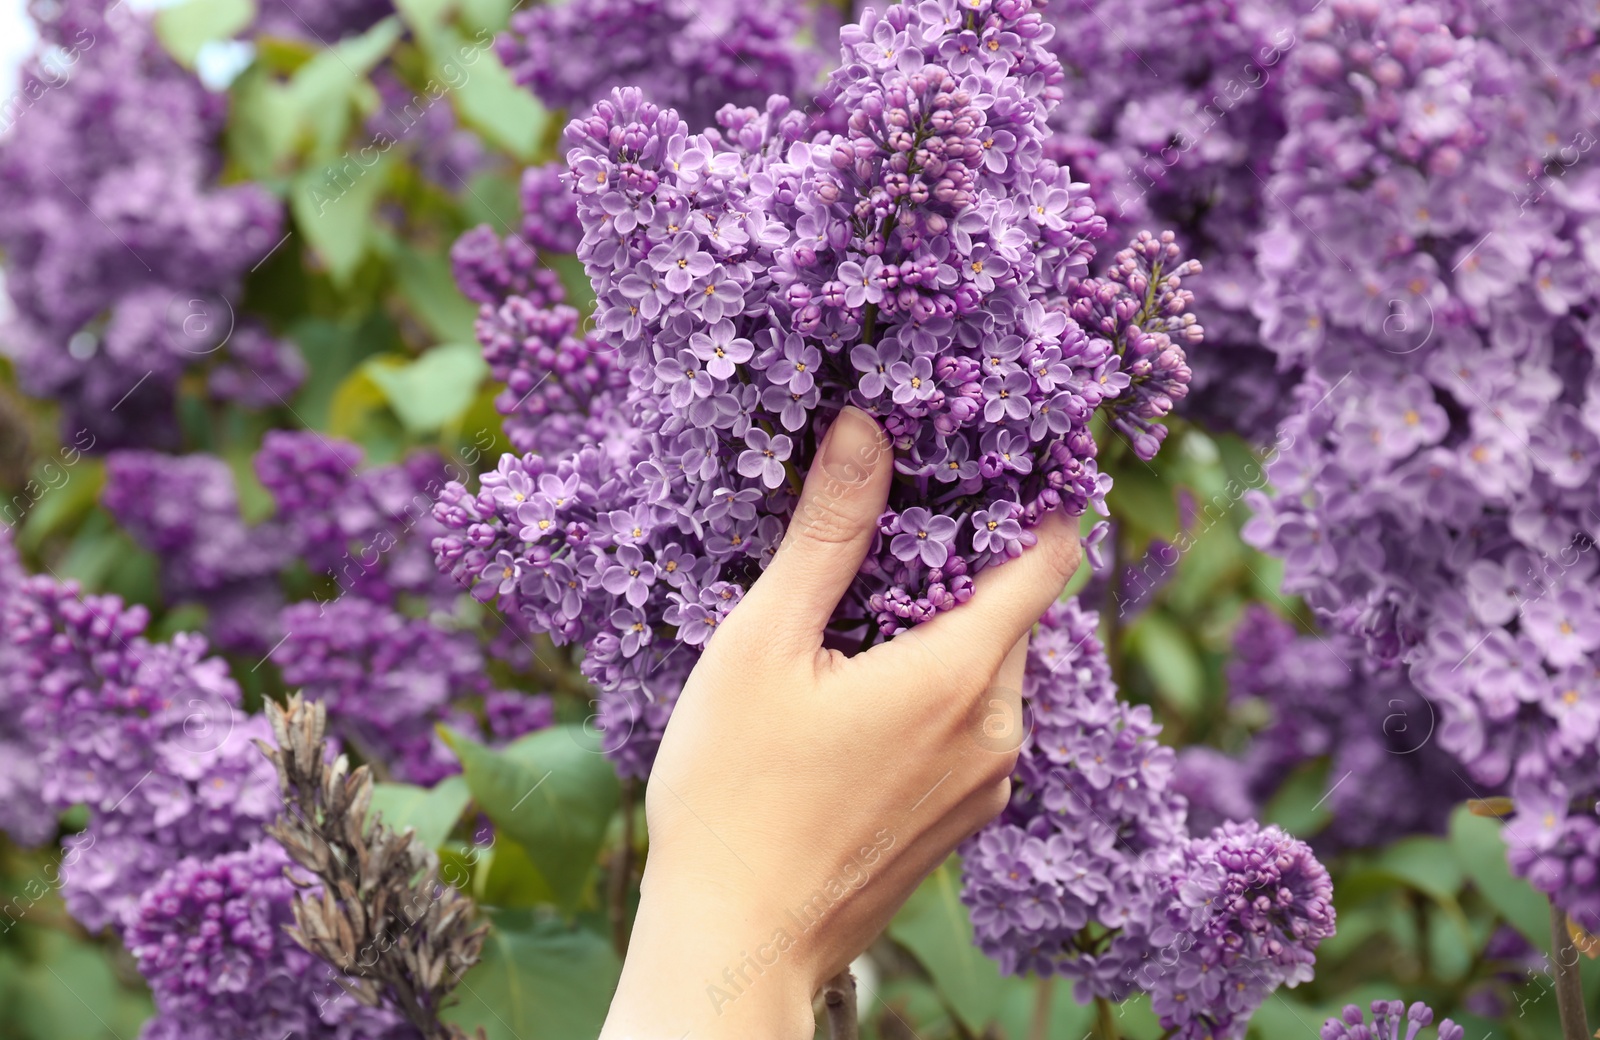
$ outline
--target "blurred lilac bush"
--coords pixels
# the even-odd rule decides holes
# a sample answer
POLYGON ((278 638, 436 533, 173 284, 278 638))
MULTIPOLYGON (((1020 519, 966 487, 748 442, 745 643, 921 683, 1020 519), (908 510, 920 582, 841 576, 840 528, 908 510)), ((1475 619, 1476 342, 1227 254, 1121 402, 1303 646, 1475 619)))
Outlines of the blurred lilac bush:
MULTIPOLYGON (((45 41, 77 54, 69 83, 46 93, 0 142, 0 247, 7 257, 7 292, 16 311, 4 335, 27 392, 61 401, 69 429, 88 428, 101 443, 176 446, 177 434, 172 415, 174 383, 190 368, 210 364, 219 396, 254 394, 258 380, 280 396, 292 394, 304 368, 292 346, 263 342, 259 327, 235 328, 233 307, 243 275, 272 249, 282 233, 282 204, 254 184, 221 184, 215 142, 223 128, 227 105, 161 49, 148 22, 125 8, 74 0, 39 25, 45 41), (241 362, 252 373, 249 381, 226 374, 241 362)), ((31 66, 23 70, 24 83, 43 74, 31 66)))

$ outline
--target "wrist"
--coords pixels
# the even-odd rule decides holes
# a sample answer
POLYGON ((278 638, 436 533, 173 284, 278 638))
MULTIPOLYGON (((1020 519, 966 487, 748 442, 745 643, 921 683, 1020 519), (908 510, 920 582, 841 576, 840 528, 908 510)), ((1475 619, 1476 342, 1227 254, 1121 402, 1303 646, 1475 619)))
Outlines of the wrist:
POLYGON ((729 901, 714 885, 686 884, 676 877, 670 885, 647 871, 624 970, 600 1040, 678 1040, 687 1033, 700 1040, 760 1037, 764 1040, 810 1040, 815 1029, 811 1003, 816 980, 797 939, 765 919, 766 915, 729 901))

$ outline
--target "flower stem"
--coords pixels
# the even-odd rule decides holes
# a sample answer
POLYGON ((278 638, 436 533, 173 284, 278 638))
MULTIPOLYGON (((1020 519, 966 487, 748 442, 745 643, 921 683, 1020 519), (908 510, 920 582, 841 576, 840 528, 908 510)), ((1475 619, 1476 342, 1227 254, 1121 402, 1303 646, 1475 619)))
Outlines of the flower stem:
POLYGON ((863 313, 863 323, 862 342, 869 345, 876 344, 878 309, 877 305, 868 303, 865 307, 863 313))
POLYGON ((1567 913, 1551 901, 1552 951, 1552 967, 1563 1040, 1586 1040, 1590 1037, 1581 988, 1577 949, 1568 926, 1567 913))
POLYGON ((859 1036, 855 979, 848 968, 828 980, 823 989, 823 999, 826 1010, 829 1040, 858 1040, 859 1036))
POLYGON ((634 837, 634 817, 636 781, 630 779, 622 781, 620 805, 622 817, 622 832, 620 842, 613 855, 608 887, 608 909, 614 947, 619 957, 626 957, 630 933, 627 911, 627 896, 630 888, 634 837))
POLYGON ((1049 1029, 1053 999, 1054 977, 1040 979, 1036 993, 1036 1000, 1027 1040, 1049 1040, 1049 1029))
POLYGON ((1103 997, 1097 997, 1095 1001, 1097 1014, 1097 1023, 1096 1034, 1099 1040, 1120 1040, 1112 1004, 1103 997))

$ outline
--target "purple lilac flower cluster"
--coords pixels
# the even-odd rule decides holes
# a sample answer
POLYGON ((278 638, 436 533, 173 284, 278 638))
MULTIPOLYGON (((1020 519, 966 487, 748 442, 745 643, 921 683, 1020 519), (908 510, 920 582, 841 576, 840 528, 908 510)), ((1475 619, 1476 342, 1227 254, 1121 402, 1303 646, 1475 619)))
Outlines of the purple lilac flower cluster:
POLYGON ((19 669, 10 678, 22 689, 26 722, 47 736, 40 764, 43 800, 56 811, 83 802, 96 814, 85 840, 93 841, 94 853, 63 872, 63 893, 70 911, 93 930, 121 921, 137 896, 171 862, 188 854, 210 855, 252 840, 277 810, 270 786, 251 781, 256 756, 249 748, 244 717, 237 712, 239 693, 220 660, 203 658, 207 648, 201 638, 185 634, 169 644, 152 644, 142 636, 149 614, 141 607, 126 607, 115 597, 83 597, 76 585, 33 576, 5 608, 7 637, 16 647, 19 669))
MULTIPOLYGON (((1413 1002, 1408 1009, 1403 1001, 1375 1000, 1370 1005, 1372 1021, 1369 1026, 1359 1005, 1346 1005, 1340 1018, 1329 1018, 1320 1031, 1321 1040, 1401 1040, 1401 1028, 1405 1029, 1404 1040, 1415 1040, 1421 1030, 1433 1024, 1434 1011, 1422 1002, 1413 1002)), ((1437 1040, 1464 1040, 1465 1027, 1447 1018, 1438 1023, 1437 1040)))
POLYGON ((290 860, 275 840, 265 839, 246 848, 209 859, 192 858, 181 861, 143 894, 127 923, 124 938, 139 970, 149 981, 161 1014, 143 1029, 141 1040, 199 1040, 203 1037, 256 1038, 310 1037, 346 1040, 409 1040, 417 1035, 389 1011, 362 1008, 341 992, 326 965, 285 937, 282 929, 293 924, 294 883, 284 875, 290 860))
POLYGON ((399 464, 361 469, 361 449, 308 432, 272 431, 256 458, 256 468, 278 511, 257 526, 244 521, 231 469, 218 458, 206 455, 172 456, 140 451, 116 451, 108 458, 104 504, 137 541, 159 557, 169 599, 192 597, 209 608, 208 627, 222 648, 276 660, 287 683, 328 704, 330 730, 396 779, 428 786, 459 767, 434 730, 443 721, 476 735, 480 727, 465 705, 496 697, 491 732, 505 740, 550 723, 549 699, 490 690, 476 636, 402 613, 402 597, 431 610, 447 610, 461 591, 435 569, 427 542, 440 531, 430 512, 446 471, 443 459, 423 453, 399 464), (333 594, 284 606, 282 573, 292 559, 302 560, 324 581, 333 580, 333 594))
POLYGON ((84 596, 75 584, 33 576, 21 579, 0 603, 0 688, 22 708, 21 719, 34 735, 39 778, 38 802, 54 814, 81 803, 91 810, 86 830, 65 839, 60 888, 69 912, 91 932, 109 928, 125 939, 155 993, 157 1011, 144 1036, 189 1040, 219 1036, 279 1040, 288 1027, 310 1037, 408 1037, 387 1017, 343 1002, 311 957, 298 955, 278 927, 290 915, 290 884, 281 877, 285 859, 262 830, 280 811, 274 776, 251 740, 271 737, 264 720, 242 713, 240 690, 200 636, 182 633, 170 643, 152 643, 145 635, 148 612, 109 596, 84 596))
POLYGON ((1439 723, 1433 705, 1406 678, 1403 670, 1372 664, 1359 639, 1345 634, 1304 635, 1265 607, 1252 604, 1240 622, 1228 675, 1230 694, 1236 701, 1257 701, 1269 708, 1271 719, 1237 761, 1205 748, 1187 749, 1179 755, 1179 787, 1190 799, 1192 820, 1200 810, 1225 819, 1245 820, 1270 798, 1296 768, 1309 761, 1326 757, 1328 824, 1313 839, 1320 850, 1372 847, 1406 834, 1442 832, 1452 807, 1483 791, 1456 776, 1457 761, 1434 740, 1439 723))
POLYGON ((576 252, 582 238, 582 226, 578 221, 576 196, 566 176, 567 168, 563 162, 552 162, 543 165, 529 167, 523 173, 521 183, 521 198, 524 217, 522 225, 523 234, 534 248, 548 252, 572 254, 576 252))
MULTIPOLYGON (((969 598, 974 572, 1022 552, 1043 513, 1100 508, 1108 480, 1097 472, 1089 419, 1100 405, 1142 458, 1158 450, 1164 417, 1189 381, 1184 349, 1202 338, 1181 279, 1192 271, 1168 236, 1140 235, 1098 279, 1085 276, 1102 223, 1066 170, 1041 156, 1057 64, 1042 44, 1050 32, 1026 0, 893 7, 842 32, 844 62, 820 99, 824 113, 850 113, 847 128, 807 135, 807 119, 778 97, 764 110, 724 108, 718 128, 699 134, 634 90, 619 90, 569 127, 571 176, 585 233, 579 252, 599 299, 587 356, 608 343, 631 386, 617 413, 559 456, 505 457, 475 495, 453 490, 437 513, 454 534, 436 543, 442 567, 561 642, 583 642, 585 672, 600 690, 608 745, 634 774, 646 769, 676 681, 776 547, 817 443, 846 402, 874 413, 894 441, 898 478, 873 551, 834 625, 855 646, 920 622, 969 598)), ((473 240, 467 284, 528 282, 526 245, 473 240)))
POLYGON ((1251 1015, 1274 989, 1310 979, 1315 947, 1334 930, 1331 881, 1308 847, 1274 827, 1227 822, 1206 836, 1190 837, 1183 799, 1172 790, 1173 752, 1159 744, 1149 708, 1119 701, 1104 651, 1095 638, 1098 618, 1069 600, 1048 611, 1030 645, 1023 696, 1033 724, 1019 755, 1011 803, 1001 816, 961 848, 966 876, 962 899, 971 907, 977 943, 1008 972, 1060 973, 1075 980, 1077 1000, 1124 1000, 1135 989, 1149 993, 1163 1025, 1176 1037, 1241 1037, 1251 1015))
POLYGON ((244 521, 232 472, 219 457, 201 454, 175 456, 140 450, 122 450, 108 456, 102 503, 138 544, 160 557, 163 593, 168 603, 199 602, 209 609, 207 630, 214 644, 228 652, 264 654, 278 637, 270 620, 282 606, 283 596, 276 577, 289 561, 289 543, 284 531, 276 525, 250 526, 244 521))
POLYGON ((594 332, 579 333, 580 312, 565 303, 566 294, 554 272, 543 264, 537 249, 571 252, 578 234, 575 201, 566 184, 550 184, 547 168, 533 167, 524 177, 522 234, 499 238, 487 224, 466 233, 452 249, 455 278, 465 294, 481 306, 475 332, 493 377, 506 385, 494 402, 507 437, 516 451, 554 457, 570 452, 577 445, 603 440, 621 421, 627 378, 614 351, 594 332))
POLYGON ((373 602, 391 604, 401 595, 413 595, 444 607, 459 593, 459 588, 440 576, 432 563, 430 540, 444 531, 432 517, 433 502, 454 469, 435 453, 416 453, 395 464, 358 469, 364 459, 362 449, 349 442, 330 439, 314 431, 270 431, 254 459, 256 474, 277 505, 274 521, 286 530, 292 555, 304 561, 314 573, 332 576, 340 595, 350 593, 373 602))
POLYGON ((1063 101, 1053 112, 1046 154, 1069 165, 1086 180, 1116 239, 1150 224, 1173 229, 1181 246, 1206 265, 1199 315, 1207 331, 1207 363, 1199 368, 1181 411, 1212 429, 1235 430, 1258 444, 1269 442, 1297 372, 1279 369, 1277 357, 1263 346, 1250 306, 1259 279, 1253 268, 1254 240, 1271 202, 1260 189, 1277 143, 1285 133, 1279 73, 1284 55, 1295 46, 1296 13, 1290 5, 1266 0, 1141 0, 1112 2, 1051 3, 1045 14, 1058 29, 1049 45, 1064 66, 1063 101))
MULTIPOLYGON (((387 607, 354 597, 344 597, 326 605, 307 600, 287 608, 280 619, 287 636, 277 654, 285 683, 327 706, 329 728, 370 762, 381 763, 395 779, 428 787, 461 768, 435 730, 441 722, 476 736, 479 728, 475 718, 457 704, 465 698, 489 694, 481 651, 471 633, 446 631, 428 619, 410 619, 387 607)), ((526 732, 550 723, 549 697, 529 698, 509 693, 498 696, 492 719, 502 730, 526 732)))
POLYGON ((1308 372, 1268 473, 1273 492, 1255 494, 1246 539, 1285 560, 1285 590, 1303 595, 1330 627, 1359 636, 1379 663, 1404 663, 1418 689, 1440 709, 1437 743, 1461 762, 1463 776, 1482 789, 1505 785, 1534 808, 1512 829, 1515 868, 1571 909, 1586 927, 1600 927, 1595 803, 1600 789, 1600 604, 1593 548, 1600 527, 1594 465, 1600 454, 1600 380, 1594 327, 1600 272, 1591 249, 1600 175, 1578 161, 1595 140, 1596 60, 1584 11, 1557 12, 1543 37, 1562 46, 1543 55, 1470 1, 1451 6, 1335 0, 1305 18, 1283 73, 1290 130, 1278 150, 1270 191, 1280 203, 1258 241, 1263 341, 1308 372))
POLYGON ((271 431, 255 459, 256 472, 277 506, 273 518, 252 526, 243 517, 233 473, 219 457, 200 454, 177 456, 128 449, 109 456, 103 504, 137 542, 161 558, 163 590, 170 600, 192 600, 208 607, 208 630, 214 643, 230 653, 266 653, 287 631, 277 617, 284 604, 279 574, 297 557, 316 575, 332 577, 336 595, 351 593, 376 603, 391 604, 404 593, 444 607, 458 594, 458 588, 437 574, 427 543, 440 531, 430 514, 433 498, 443 486, 447 466, 438 456, 420 453, 399 464, 359 469, 364 455, 357 446, 309 432, 271 431))
MULTIPOLYGON (((26 655, 17 640, 0 631, 0 829, 21 845, 34 846, 50 840, 56 833, 56 812, 43 800, 45 735, 25 720, 29 689, 22 679, 26 655)), ((11 526, 0 523, 0 605, 16 602, 21 598, 26 575, 16 551, 11 526)), ((0 618, 5 610, 0 606, 0 618)))
POLYGON ((821 54, 801 41, 805 7, 780 0, 594 0, 584 3, 569 2, 535 6, 512 15, 510 30, 496 44, 501 58, 519 83, 528 87, 549 108, 582 111, 616 87, 637 86, 663 107, 676 109, 692 126, 708 126, 724 104, 760 105, 771 95, 803 96, 821 68, 821 54))
POLYGON ((264 386, 275 395, 291 392, 305 371, 296 350, 246 322, 235 323, 232 303, 243 275, 273 248, 280 235, 281 206, 269 193, 254 185, 219 186, 217 140, 226 114, 226 97, 209 92, 162 50, 146 17, 104 0, 70 0, 45 19, 46 5, 35 5, 42 38, 40 56, 23 74, 28 81, 51 82, 0 143, 0 250, 6 255, 7 291, 15 308, 4 337, 27 392, 61 401, 68 429, 89 428, 104 445, 170 443, 177 437, 172 403, 178 379, 191 368, 209 364, 212 392, 256 403, 264 386), (55 46, 74 56, 69 79, 48 76, 39 62, 55 46))

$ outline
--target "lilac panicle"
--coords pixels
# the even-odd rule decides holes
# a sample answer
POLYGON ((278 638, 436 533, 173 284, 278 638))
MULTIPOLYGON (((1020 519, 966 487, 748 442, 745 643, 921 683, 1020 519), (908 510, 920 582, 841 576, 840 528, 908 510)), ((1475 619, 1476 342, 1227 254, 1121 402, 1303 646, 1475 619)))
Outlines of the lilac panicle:
POLYGON ((1020 749, 1011 802, 1001 816, 963 846, 964 900, 971 909, 977 944, 1009 973, 1059 974, 1074 980, 1077 1000, 1125 1000, 1134 990, 1148 993, 1164 1027, 1187 1040, 1242 1037, 1250 1017, 1275 988, 1309 980, 1316 946, 1334 931, 1331 881, 1308 847, 1276 827, 1230 822, 1191 837, 1184 800, 1174 790, 1174 753, 1159 743, 1149 707, 1119 701, 1104 651, 1095 639, 1097 617, 1070 600, 1051 607, 1030 643, 1023 698, 1032 726, 1020 749))
MULTIPOLYGON (((1370 1006, 1372 1022, 1367 1024, 1362 1010, 1356 1005, 1346 1005, 1340 1017, 1328 1019, 1319 1032, 1322 1040, 1401 1040, 1415 1040, 1423 1029, 1433 1024, 1434 1014, 1431 1008, 1420 1002, 1413 1002, 1408 1008, 1403 1001, 1374 1000, 1370 1006)), ((1447 1018, 1437 1024, 1437 1040, 1464 1040, 1465 1027, 1447 1018)))
POLYGON ((1116 240, 1148 225, 1173 229, 1182 248, 1204 264, 1207 272, 1194 284, 1200 298, 1195 311, 1207 330, 1207 352, 1179 412, 1211 429, 1232 430, 1259 444, 1269 444, 1299 373, 1295 365, 1279 365, 1250 309, 1259 279, 1253 267, 1255 241, 1272 203, 1260 182, 1286 129, 1281 72, 1285 57, 1298 44, 1296 10, 1276 0, 1076 0, 1051 3, 1043 13, 1057 30, 1048 45, 1063 65, 1062 103, 1053 109, 1045 154, 1070 166, 1087 183, 1116 240))
POLYGON ((189 369, 209 365, 215 392, 254 404, 265 386, 282 395, 294 390, 305 369, 294 348, 233 314, 240 281, 280 240, 281 204, 257 184, 220 184, 219 139, 226 114, 226 97, 209 91, 164 52, 146 16, 103 0, 68 0, 41 24, 42 49, 23 71, 25 96, 38 98, 20 112, 0 144, 0 252, 5 253, 6 289, 15 309, 3 336, 27 393, 60 401, 67 430, 88 429, 103 446, 173 444, 177 434, 172 406, 177 381, 189 369), (71 60, 63 74, 61 53, 71 60))
POLYGON ((459 700, 487 692, 482 657, 474 637, 466 632, 447 632, 426 619, 411 619, 383 606, 350 595, 323 605, 311 600, 291 605, 281 616, 286 639, 278 652, 284 683, 328 707, 329 730, 371 762, 382 763, 397 780, 428 787, 459 770, 459 763, 437 734, 436 727, 444 722, 473 733, 477 724, 453 705, 459 700))
MULTIPOLYGON (((0 631, 0 829, 21 845, 41 845, 56 834, 56 813, 43 797, 45 770, 43 755, 47 745, 43 733, 24 718, 31 702, 31 687, 24 679, 28 656, 12 630, 0 631)), ((11 526, 0 523, 0 622, 10 617, 5 604, 21 602, 26 575, 16 551, 11 526)))
MULTIPOLYGON (((1409 682, 1403 670, 1372 663, 1358 638, 1339 632, 1304 635, 1266 608, 1254 604, 1245 611, 1235 638, 1235 655, 1228 672, 1230 696, 1237 702, 1258 702, 1270 711, 1270 722, 1257 733, 1236 767, 1254 802, 1264 805, 1300 765, 1326 757, 1328 823, 1312 840, 1321 851, 1376 847, 1405 834, 1443 833, 1454 805, 1492 790, 1465 783, 1457 774, 1458 763, 1436 740, 1439 721, 1436 705, 1409 682), (1412 793, 1404 799, 1392 797, 1397 789, 1412 793)), ((1254 813, 1233 811, 1225 817, 1244 820, 1254 813)))
POLYGON ((578 113, 617 87, 636 86, 664 107, 675 108, 696 128, 710 125, 723 104, 760 105, 772 94, 795 96, 806 92, 821 65, 821 55, 800 40, 804 8, 778 0, 572 0, 531 7, 512 15, 509 32, 498 39, 499 54, 518 82, 530 88, 546 106, 578 113))
POLYGON ((68 911, 90 932, 108 928, 124 940, 154 992, 157 1013, 142 1035, 187 1040, 221 1035, 279 1040, 287 1029, 323 1040, 363 1037, 410 1040, 387 1015, 355 1006, 281 931, 289 906, 282 851, 263 832, 281 809, 272 771, 252 742, 271 735, 264 718, 243 714, 239 688, 201 637, 184 632, 168 643, 152 643, 145 634, 148 612, 109 596, 84 596, 76 584, 20 575, 12 557, 0 552, 0 582, 12 581, 0 603, 0 692, 20 707, 38 777, 36 800, 51 817, 75 805, 88 806, 88 825, 63 841, 59 888, 68 911))
MULTIPOLYGON (((646 770, 677 687, 703 644, 776 548, 819 440, 847 402, 872 413, 894 441, 897 479, 875 548, 833 626, 842 646, 886 637, 967 600, 975 572, 1022 552, 1045 512, 1102 509, 1106 487, 1087 422, 1099 407, 1141 458, 1153 455, 1190 375, 1184 351, 1202 338, 1183 279, 1193 272, 1169 237, 1142 234, 1097 277, 1087 272, 1102 226, 1081 185, 1041 153, 1059 66, 1043 45, 1051 32, 1026 0, 872 9, 840 35, 844 66, 830 78, 812 118, 775 96, 762 111, 726 106, 704 134, 634 88, 618 90, 568 127, 570 179, 583 234, 578 250, 597 295, 593 331, 578 340, 571 315, 539 287, 536 252, 518 236, 501 243, 478 231, 456 248, 458 275, 486 306, 478 327, 491 360, 528 383, 595 366, 588 417, 566 420, 560 450, 505 457, 474 494, 452 488, 436 512, 450 534, 434 542, 441 567, 533 628, 585 647, 584 672, 599 686, 606 743, 633 776, 646 770), (965 76, 988 76, 993 90, 975 95, 961 85, 965 76)), ((583 396, 560 381, 558 407, 583 396)))
POLYGON ((1600 927, 1593 842, 1600 785, 1600 594, 1596 593, 1594 540, 1600 529, 1594 462, 1600 458, 1600 370, 1595 367, 1593 313, 1600 274, 1589 249, 1597 187, 1592 169, 1569 169, 1598 134, 1593 25, 1579 9, 1537 5, 1528 37, 1477 0, 1438 4, 1337 0, 1304 16, 1281 73, 1288 132, 1276 150, 1270 184, 1273 209, 1256 240, 1262 339, 1287 363, 1307 370, 1267 474, 1271 490, 1254 493, 1246 540, 1284 559, 1286 591, 1303 596, 1329 628, 1352 635, 1377 662, 1399 667, 1439 711, 1434 741, 1459 762, 1458 775, 1480 794, 1506 787, 1552 812, 1533 812, 1514 829, 1513 866, 1592 927, 1600 927), (1560 853, 1534 856, 1527 843, 1546 844, 1560 853), (1562 833, 1541 833, 1550 813, 1562 833))
POLYGON ((138 544, 160 557, 162 589, 168 602, 198 601, 211 609, 209 631, 220 649, 243 653, 265 653, 277 639, 275 615, 283 603, 276 576, 289 562, 289 542, 278 525, 248 526, 243 518, 232 473, 220 458, 202 454, 175 456, 140 450, 120 450, 108 455, 102 504, 138 544))

